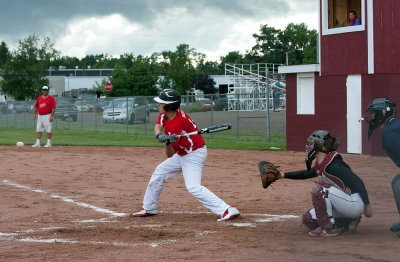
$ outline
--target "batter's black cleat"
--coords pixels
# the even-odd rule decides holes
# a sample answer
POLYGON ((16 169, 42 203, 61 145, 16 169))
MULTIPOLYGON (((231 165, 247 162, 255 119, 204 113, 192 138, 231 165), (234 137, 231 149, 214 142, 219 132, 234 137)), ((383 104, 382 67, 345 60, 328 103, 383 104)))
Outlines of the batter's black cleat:
POLYGON ((393 224, 390 228, 391 231, 394 232, 399 232, 400 230, 400 223, 397 223, 393 224))

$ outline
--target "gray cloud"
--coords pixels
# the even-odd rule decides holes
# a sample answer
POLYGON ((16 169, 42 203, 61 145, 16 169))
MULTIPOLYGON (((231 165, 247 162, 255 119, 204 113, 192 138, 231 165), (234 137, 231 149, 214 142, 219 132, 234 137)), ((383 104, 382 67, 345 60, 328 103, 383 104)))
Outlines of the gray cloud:
POLYGON ((168 8, 181 7, 186 8, 189 13, 193 15, 201 15, 203 12, 211 10, 219 11, 221 16, 236 16, 242 18, 274 15, 275 11, 281 11, 288 10, 289 7, 286 1, 266 0, 229 1, 219 0, 194 0, 190 1, 184 0, 119 0, 33 0, 3 0, 0 12, 0 32, 4 33, 6 32, 10 33, 23 31, 30 32, 38 30, 39 31, 49 23, 52 24, 54 20, 61 21, 67 21, 76 17, 95 16, 99 16, 116 13, 121 14, 133 22, 139 22, 143 24, 151 23, 154 16, 159 13, 168 8))
MULTIPOLYGON (((107 53, 114 55, 133 51, 138 54, 148 54, 152 52, 174 47, 180 43, 188 43, 196 49, 209 50, 214 50, 223 45, 223 41, 235 34, 239 37, 244 37, 243 33, 234 30, 233 26, 240 27, 241 23, 251 23, 259 25, 277 17, 282 17, 282 24, 286 25, 288 21, 284 18, 289 18, 296 13, 316 12, 315 0, 172 0, 31 0, 2 0, 2 7, 0 11, 0 41, 4 41, 10 46, 15 46, 17 41, 35 33, 41 36, 49 36, 53 42, 57 42, 60 46, 64 44, 62 52, 67 53, 78 48, 82 45, 87 45, 86 53, 107 53), (83 34, 76 33, 71 25, 76 25, 76 22, 95 17, 97 24, 101 24, 101 20, 109 21, 109 16, 117 13, 130 23, 117 22, 122 28, 117 28, 112 32, 105 30, 109 35, 102 37, 102 30, 94 30, 90 23, 84 23, 88 30, 81 28, 83 34), (87 40, 90 29, 95 31, 101 41, 110 41, 110 43, 99 43, 95 44, 87 40), (119 32, 124 30, 131 25, 136 25, 138 29, 126 34, 119 32), (111 43, 113 37, 119 40, 118 47, 111 43), (76 38, 74 44, 67 45, 70 38, 76 38), (126 36, 126 40, 122 36, 126 36)), ((249 28, 248 38, 259 29, 249 28)))

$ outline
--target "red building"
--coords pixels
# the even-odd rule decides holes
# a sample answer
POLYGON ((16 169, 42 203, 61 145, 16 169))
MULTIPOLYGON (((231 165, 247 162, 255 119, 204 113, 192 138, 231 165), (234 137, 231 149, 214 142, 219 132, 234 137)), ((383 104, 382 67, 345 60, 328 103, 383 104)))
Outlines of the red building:
POLYGON ((338 137, 341 143, 340 152, 380 155, 385 154, 381 148, 380 130, 375 130, 369 143, 367 136, 368 124, 361 120, 370 101, 376 98, 385 97, 398 105, 396 110, 400 111, 400 0, 319 0, 319 58, 320 64, 308 65, 284 66, 279 68, 279 73, 286 73, 287 125, 287 150, 303 151, 306 139, 311 132, 317 129, 323 129, 331 131, 332 135, 338 137), (347 26, 348 12, 354 9, 361 20, 361 25, 347 26))

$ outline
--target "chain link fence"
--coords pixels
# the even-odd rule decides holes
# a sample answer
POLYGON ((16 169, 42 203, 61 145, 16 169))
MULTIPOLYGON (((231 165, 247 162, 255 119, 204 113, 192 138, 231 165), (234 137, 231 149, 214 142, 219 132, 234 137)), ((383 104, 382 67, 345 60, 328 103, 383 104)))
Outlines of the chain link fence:
MULTIPOLYGON (((142 97, 94 98, 79 99, 60 97, 56 97, 57 106, 53 123, 53 129, 89 130, 103 132, 122 132, 131 134, 154 135, 154 126, 159 115, 157 103, 153 101, 153 97, 142 97)), ((218 96, 214 95, 198 97, 186 95, 182 97, 181 107, 197 124, 199 129, 210 126, 225 123, 232 123, 232 130, 208 135, 210 138, 248 140, 270 140, 269 134, 285 136, 286 130, 286 121, 285 100, 283 97, 278 101, 269 100, 270 110, 268 115, 266 110, 258 111, 243 110, 240 106, 241 95, 224 95, 218 96), (277 103, 279 108, 273 108, 277 103)), ((0 103, 0 127, 30 128, 34 129, 36 125, 33 119, 33 108, 36 101, 10 101, 0 103)))

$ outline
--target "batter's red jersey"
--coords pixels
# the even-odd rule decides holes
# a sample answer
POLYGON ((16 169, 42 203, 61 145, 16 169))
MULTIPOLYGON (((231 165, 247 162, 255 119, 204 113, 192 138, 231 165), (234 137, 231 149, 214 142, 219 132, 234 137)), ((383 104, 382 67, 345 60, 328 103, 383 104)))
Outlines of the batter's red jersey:
POLYGON ((50 114, 53 108, 56 108, 56 103, 54 97, 50 95, 49 95, 45 98, 42 97, 44 96, 39 96, 37 100, 36 99, 35 107, 38 108, 38 114, 43 115, 45 115, 50 114))
MULTIPOLYGON (((170 135, 174 134, 179 135, 192 132, 198 130, 197 126, 193 120, 183 111, 179 108, 175 116, 172 120, 167 120, 165 114, 160 114, 156 123, 159 124, 165 129, 165 134, 170 135)), ((177 141, 172 144, 177 154, 182 156, 187 154, 195 150, 204 146, 205 144, 203 137, 200 135, 192 135, 179 138, 177 141)))

